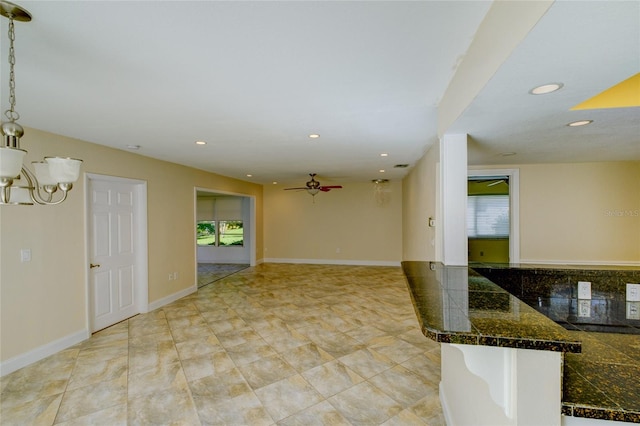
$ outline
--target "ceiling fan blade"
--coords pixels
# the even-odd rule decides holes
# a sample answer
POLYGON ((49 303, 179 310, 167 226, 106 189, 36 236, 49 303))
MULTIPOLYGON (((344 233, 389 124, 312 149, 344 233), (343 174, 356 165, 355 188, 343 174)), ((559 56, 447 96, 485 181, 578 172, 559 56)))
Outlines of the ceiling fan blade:
POLYGON ((310 188, 305 187, 296 187, 294 188, 284 188, 284 190, 306 190, 310 188))
POLYGON ((319 187, 319 190, 325 192, 327 192, 331 190, 332 189, 340 189, 343 187, 339 185, 334 185, 332 186, 323 186, 319 187))

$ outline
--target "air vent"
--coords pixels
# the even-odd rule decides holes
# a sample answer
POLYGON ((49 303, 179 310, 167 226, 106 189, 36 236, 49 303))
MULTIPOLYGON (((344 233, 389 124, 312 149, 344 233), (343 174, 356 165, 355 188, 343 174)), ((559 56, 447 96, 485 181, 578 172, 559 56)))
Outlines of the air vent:
POLYGON ((405 168, 409 167, 409 164, 398 164, 394 165, 394 168, 405 168))

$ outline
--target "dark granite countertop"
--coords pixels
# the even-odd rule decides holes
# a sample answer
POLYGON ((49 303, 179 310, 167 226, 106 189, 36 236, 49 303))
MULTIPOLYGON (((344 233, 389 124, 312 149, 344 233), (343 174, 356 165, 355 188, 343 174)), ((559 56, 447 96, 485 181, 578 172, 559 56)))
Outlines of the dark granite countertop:
POLYGON ((629 304, 638 307, 639 302, 626 302, 625 283, 640 283, 640 269, 636 266, 552 265, 472 263, 471 267, 537 310, 568 329, 574 338, 582 341, 582 354, 566 354, 563 372, 563 392, 562 409, 564 414, 579 417, 640 423, 640 325, 640 320, 629 313, 629 304), (592 282, 592 300, 581 300, 577 299, 577 282, 583 280, 592 282), (579 304, 586 304, 586 311, 581 315, 579 304))
MULTIPOLYGON (((551 311, 545 308, 550 300, 564 298, 568 301, 576 298, 572 291, 578 279, 593 281, 594 303, 603 304, 602 300, 614 300, 620 296, 611 296, 621 291, 625 282, 638 282, 640 270, 636 267, 512 264, 493 264, 475 263, 465 267, 452 267, 430 262, 402 262, 416 312, 424 333, 427 337, 440 342, 474 344, 536 349, 559 350, 564 352, 562 413, 566 415, 588 418, 640 423, 640 336, 615 328, 618 332, 594 332, 574 318, 569 331, 543 315, 551 311), (499 286, 483 275, 503 280, 499 286), (557 273, 566 273, 569 278, 557 279, 557 273), (512 270, 511 275, 504 275, 505 270, 512 270), (493 275, 487 271, 501 272, 493 275), (468 283, 465 290, 465 277, 468 283)), ((625 328, 636 328, 638 323, 626 321, 625 328)), ((610 326, 599 331, 611 330, 610 326)))
POLYGON ((560 326, 486 278, 465 266, 444 266, 438 263, 418 261, 405 261, 402 265, 409 287, 414 306, 424 334, 433 340, 440 342, 517 348, 577 353, 581 352, 581 342, 560 326))

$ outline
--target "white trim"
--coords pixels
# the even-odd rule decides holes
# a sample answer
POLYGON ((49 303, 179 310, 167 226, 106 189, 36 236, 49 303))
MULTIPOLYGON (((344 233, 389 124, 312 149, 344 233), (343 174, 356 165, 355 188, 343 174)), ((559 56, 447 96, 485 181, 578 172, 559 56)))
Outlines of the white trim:
MULTIPOLYGON (((149 311, 148 294, 149 290, 148 267, 148 233, 147 192, 147 182, 143 180, 126 178, 92 173, 84 173, 84 180, 85 197, 84 204, 85 232, 85 265, 89 265, 90 259, 89 237, 90 233, 88 215, 90 211, 90 189, 89 180, 125 183, 134 186, 137 199, 134 208, 134 236, 137 249, 136 260, 136 307, 137 313, 145 313, 149 311)), ((85 325, 89 331, 93 329, 93 321, 91 309, 91 284, 89 268, 85 268, 85 286, 86 298, 85 313, 86 317, 85 325)))
POLYGON ((543 264, 554 265, 574 265, 597 266, 640 266, 640 261, 627 261, 605 260, 551 260, 529 259, 521 259, 519 263, 522 264, 538 264, 545 265, 543 264))
POLYGON ((444 391, 443 384, 442 380, 439 384, 439 396, 441 404, 441 407, 443 411, 443 415, 445 420, 445 424, 448 425, 453 425, 450 408, 444 391))
POLYGON ((520 259, 520 231, 519 219, 520 215, 519 210, 519 169, 469 169, 467 173, 467 178, 472 177, 492 176, 496 175, 509 177, 509 192, 510 214, 509 256, 509 263, 521 263, 524 261, 520 259))
POLYGON ((25 353, 9 359, 0 364, 0 377, 4 376, 43 359, 49 356, 57 353, 89 338, 90 336, 88 329, 84 329, 77 332, 53 341, 29 351, 25 353))
POLYGON ((249 210, 250 235, 250 239, 249 243, 250 247, 250 266, 255 266, 256 264, 257 249, 256 226, 256 200, 255 196, 249 196, 249 210))
POLYGON ((148 309, 149 312, 162 307, 173 302, 191 294, 197 291, 197 285, 179 291, 170 295, 157 300, 148 304, 148 309))
POLYGON ((304 259, 282 258, 264 258, 263 263, 280 263, 303 264, 342 265, 367 266, 401 266, 401 261, 384 261, 362 260, 346 260, 324 259, 304 259))

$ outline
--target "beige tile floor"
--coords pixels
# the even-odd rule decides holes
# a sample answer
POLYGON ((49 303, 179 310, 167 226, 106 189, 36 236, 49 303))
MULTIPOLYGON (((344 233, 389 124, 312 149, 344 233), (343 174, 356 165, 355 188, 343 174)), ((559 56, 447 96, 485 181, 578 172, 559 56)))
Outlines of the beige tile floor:
POLYGON ((132 318, 93 335, 89 340, 1 378, 0 424, 5 425, 371 425, 444 425, 438 394, 440 355, 439 346, 421 335, 400 267, 388 267, 264 264, 237 273, 201 288, 198 292, 155 311, 132 318))
POLYGON ((245 264, 212 263, 198 263, 197 274, 198 288, 216 281, 241 270, 249 267, 251 265, 245 264))

